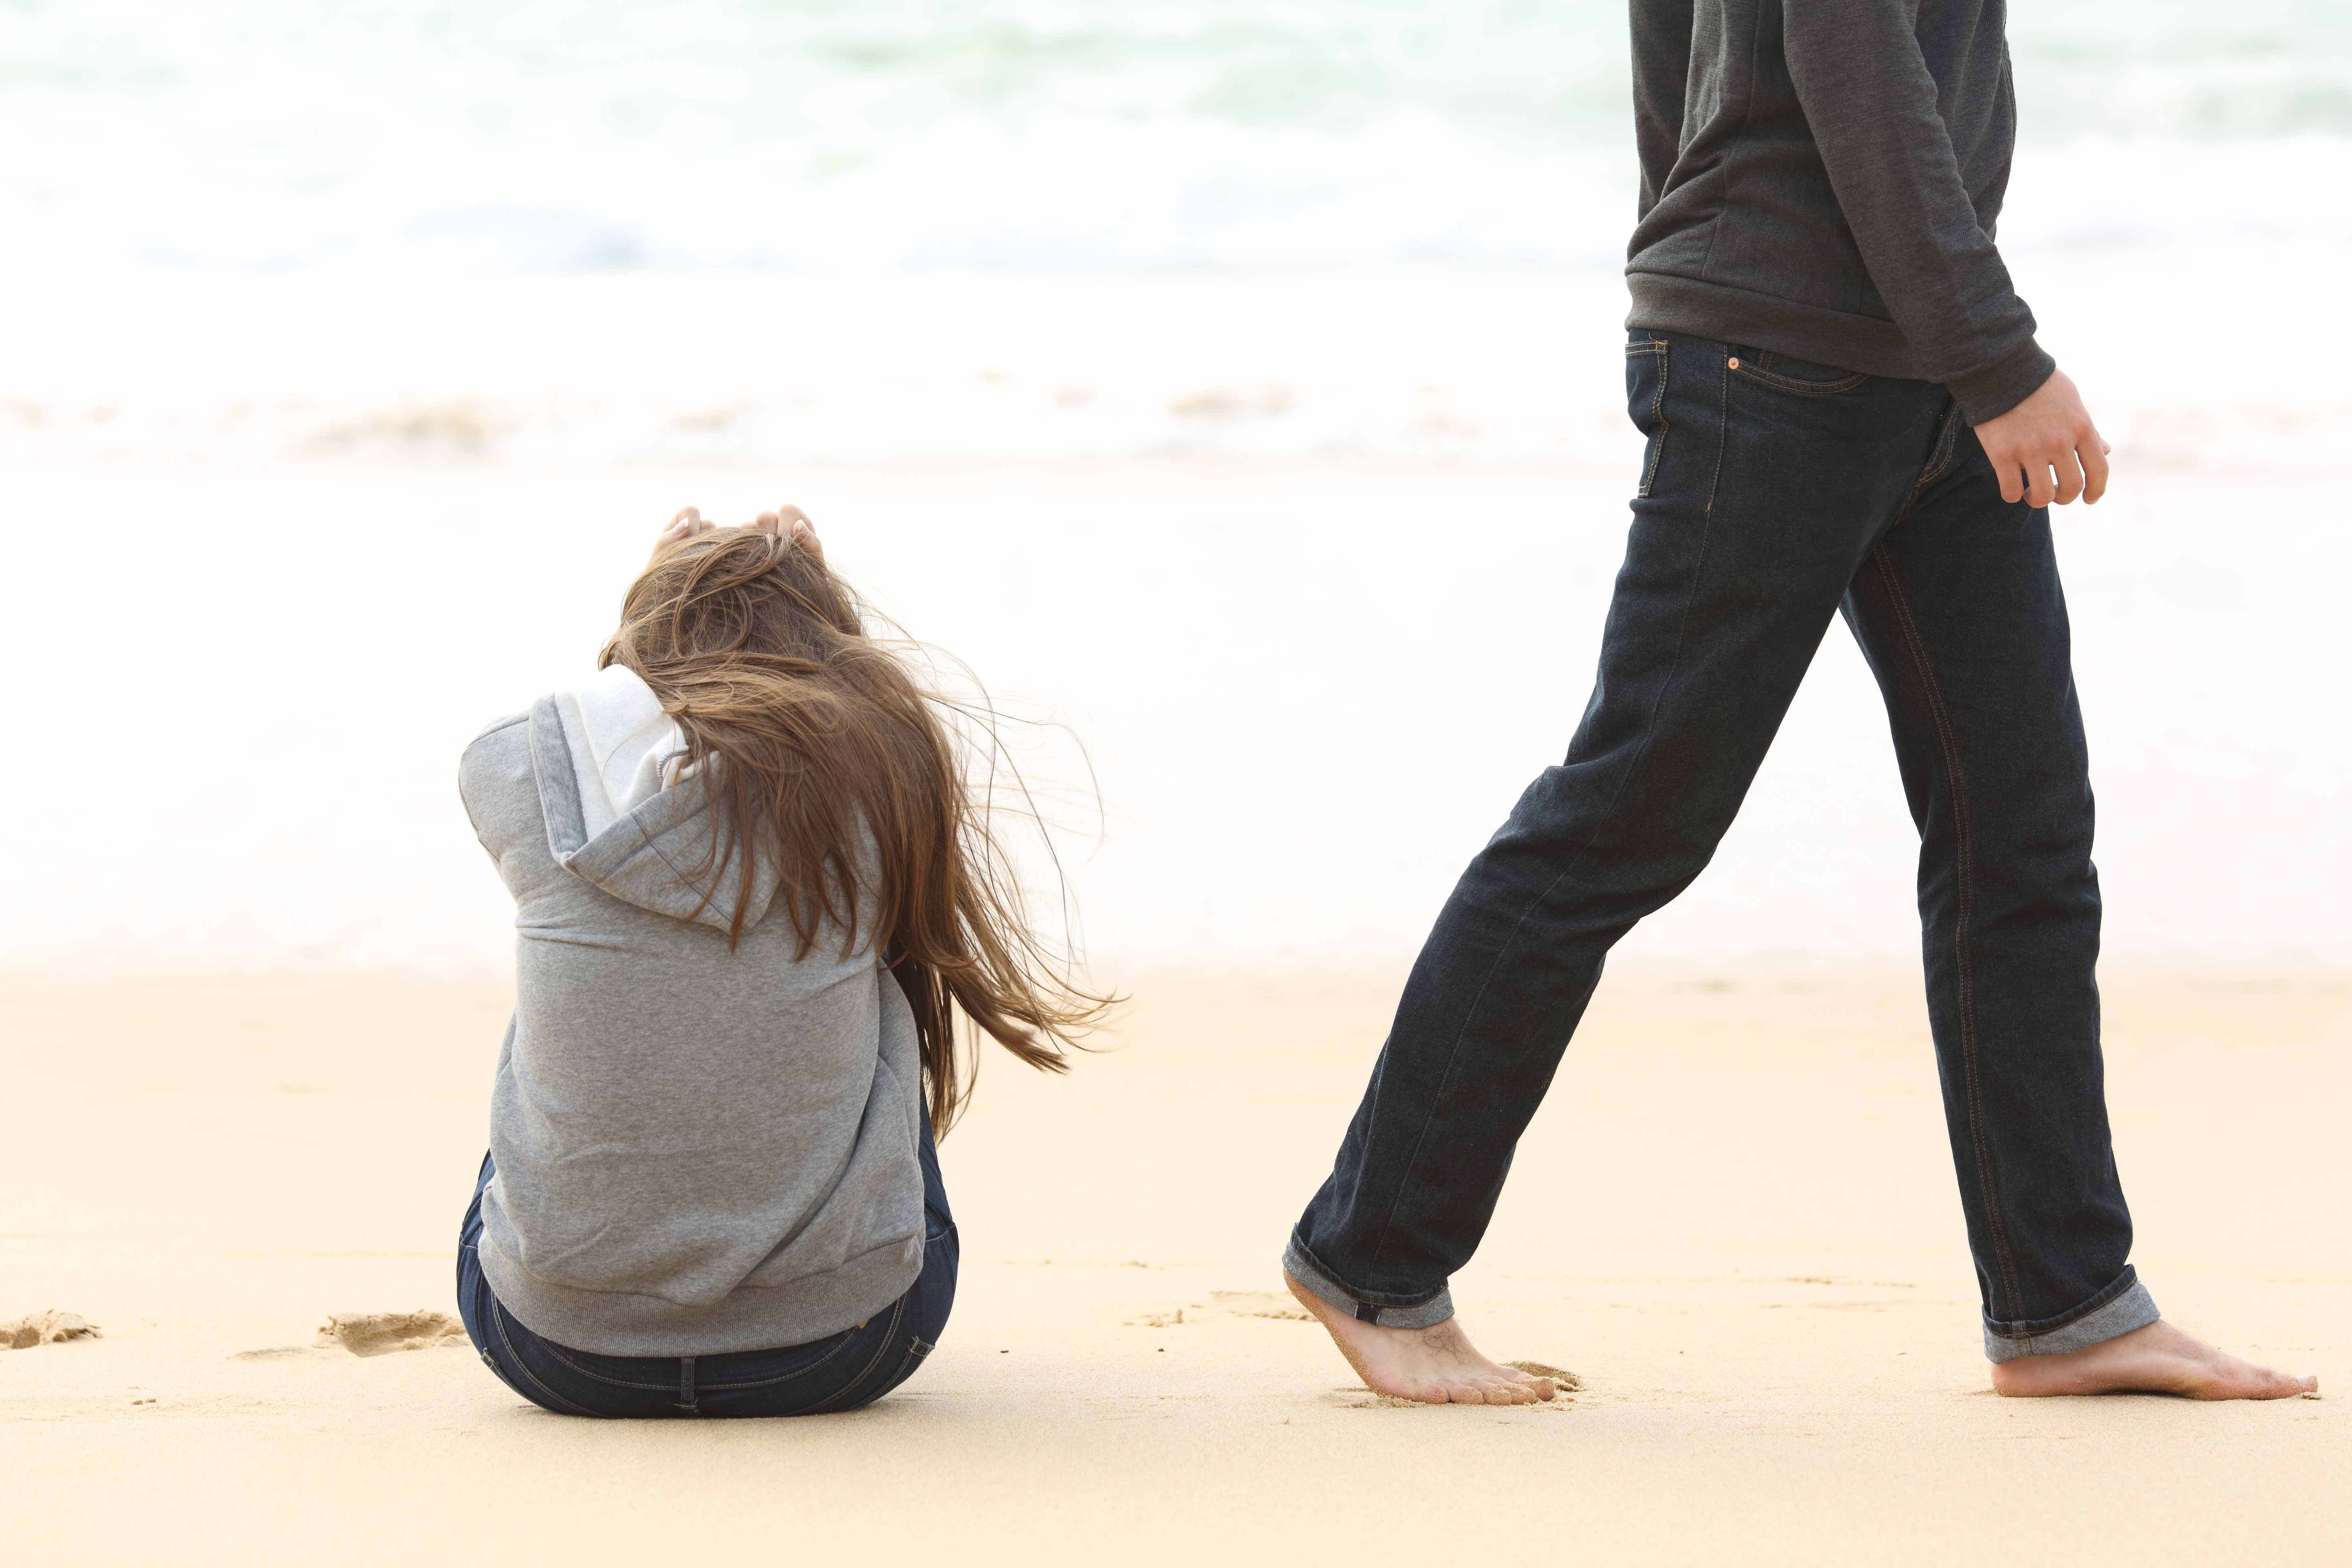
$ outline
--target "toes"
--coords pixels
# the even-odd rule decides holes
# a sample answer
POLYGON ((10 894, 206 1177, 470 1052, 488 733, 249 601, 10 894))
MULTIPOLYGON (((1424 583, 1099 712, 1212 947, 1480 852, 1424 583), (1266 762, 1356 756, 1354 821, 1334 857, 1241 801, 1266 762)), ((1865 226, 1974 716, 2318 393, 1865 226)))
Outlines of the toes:
POLYGON ((1531 1376, 1506 1377, 1494 1386, 1507 1398, 1496 1400, 1490 1393, 1490 1402, 1526 1405, 1545 1402, 1554 1397, 1556 1387, 1551 1380, 1531 1376))
POLYGON ((1507 1380, 1496 1380, 1480 1384, 1483 1402, 1490 1405, 1513 1406, 1535 1402, 1535 1396, 1525 1384, 1507 1380))
POLYGON ((2252 1368, 2254 1375, 2246 1381, 2259 1388, 2263 1397, 2288 1397, 2317 1391, 2316 1375, 2291 1373, 2265 1367, 2252 1368))

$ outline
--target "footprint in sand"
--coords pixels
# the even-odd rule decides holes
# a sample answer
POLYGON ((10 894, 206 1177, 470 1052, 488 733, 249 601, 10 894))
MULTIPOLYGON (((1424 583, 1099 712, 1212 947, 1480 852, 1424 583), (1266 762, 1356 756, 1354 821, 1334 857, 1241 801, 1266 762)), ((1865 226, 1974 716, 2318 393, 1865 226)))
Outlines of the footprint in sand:
POLYGON ((274 1347, 241 1352, 230 1359, 250 1361, 307 1358, 339 1347, 361 1357, 466 1344, 465 1330, 459 1321, 442 1312, 423 1310, 403 1313, 333 1314, 319 1331, 314 1345, 274 1347))
POLYGON ((410 1313, 333 1314, 319 1331, 319 1343, 322 1348, 337 1344, 358 1356, 375 1356, 396 1352, 428 1349, 466 1342, 466 1332, 460 1321, 442 1312, 419 1310, 410 1313))
POLYGON ((21 1350, 78 1339, 101 1337, 100 1328, 75 1314, 52 1310, 27 1315, 13 1322, 0 1324, 0 1342, 11 1349, 21 1350))
POLYGON ((1559 1394, 1571 1393, 1581 1389, 1583 1385, 1580 1378, 1571 1372, 1538 1362, 1520 1360, 1503 1363, 1534 1376, 1553 1380, 1559 1394))
POLYGON ((1127 1320, 1127 1325, 1160 1328, 1224 1317, 1243 1317, 1312 1322, 1311 1316, 1287 1295, 1263 1291, 1213 1291, 1202 1300, 1127 1320))

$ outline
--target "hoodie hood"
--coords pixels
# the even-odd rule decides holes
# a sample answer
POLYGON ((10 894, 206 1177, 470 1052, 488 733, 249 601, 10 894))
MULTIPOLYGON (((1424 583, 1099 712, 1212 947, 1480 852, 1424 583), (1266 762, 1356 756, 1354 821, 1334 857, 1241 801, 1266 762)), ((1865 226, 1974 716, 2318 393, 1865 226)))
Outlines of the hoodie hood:
MULTIPOLYGON (((711 830, 706 795, 698 779, 677 772, 686 753, 682 733, 641 678, 621 666, 540 699, 530 713, 530 752, 550 853, 558 866, 609 894, 647 910, 726 931, 731 929, 741 878, 741 854, 735 853, 714 879, 688 879, 709 854, 711 830)), ((743 914, 747 931, 765 915, 777 884, 772 867, 761 868, 743 914)))
POLYGON ((551 694, 572 758, 586 832, 593 838, 634 807, 673 783, 686 749, 683 734, 644 679, 624 666, 614 665, 551 694))

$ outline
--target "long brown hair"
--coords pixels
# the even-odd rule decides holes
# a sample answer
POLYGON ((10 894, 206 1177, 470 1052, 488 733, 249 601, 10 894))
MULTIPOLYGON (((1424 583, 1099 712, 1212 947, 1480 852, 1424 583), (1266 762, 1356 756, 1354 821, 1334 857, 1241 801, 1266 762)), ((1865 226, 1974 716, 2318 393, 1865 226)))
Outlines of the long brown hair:
POLYGON ((723 528, 688 539, 657 556, 627 591, 621 623, 598 661, 625 666, 645 680, 682 731, 687 750, 678 773, 706 789, 712 828, 708 857, 686 879, 711 889, 735 855, 744 858, 730 928, 730 950, 744 931, 757 869, 770 869, 804 959, 828 923, 838 922, 853 950, 862 931, 885 956, 914 1011, 932 1128, 944 1135, 969 1094, 970 1070, 956 1047, 955 1012, 1033 1068, 1066 1071, 1066 1049, 1118 999, 1082 990, 1024 922, 1017 880, 967 780, 955 732, 902 658, 867 632, 860 602, 809 544, 756 528, 723 528), (868 865, 867 833, 879 863, 870 885, 855 868, 868 865))

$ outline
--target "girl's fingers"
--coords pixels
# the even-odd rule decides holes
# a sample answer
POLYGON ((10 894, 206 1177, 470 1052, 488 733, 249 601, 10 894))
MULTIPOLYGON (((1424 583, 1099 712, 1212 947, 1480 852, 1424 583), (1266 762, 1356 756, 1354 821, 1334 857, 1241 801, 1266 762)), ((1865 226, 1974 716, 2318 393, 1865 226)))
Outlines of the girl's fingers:
MULTIPOLYGON (((822 548, 810 520, 798 507, 786 504, 774 510, 761 511, 748 526, 775 535, 821 556, 822 548)), ((658 537, 657 542, 667 544, 715 530, 719 525, 702 518, 696 507, 681 508, 658 537)))
POLYGON ((750 526, 775 535, 822 557, 822 548, 811 521, 801 509, 787 502, 775 510, 760 512, 750 526))
POLYGON ((810 518, 796 506, 786 504, 779 509, 779 515, 783 526, 781 530, 794 544, 822 558, 822 546, 810 518))

